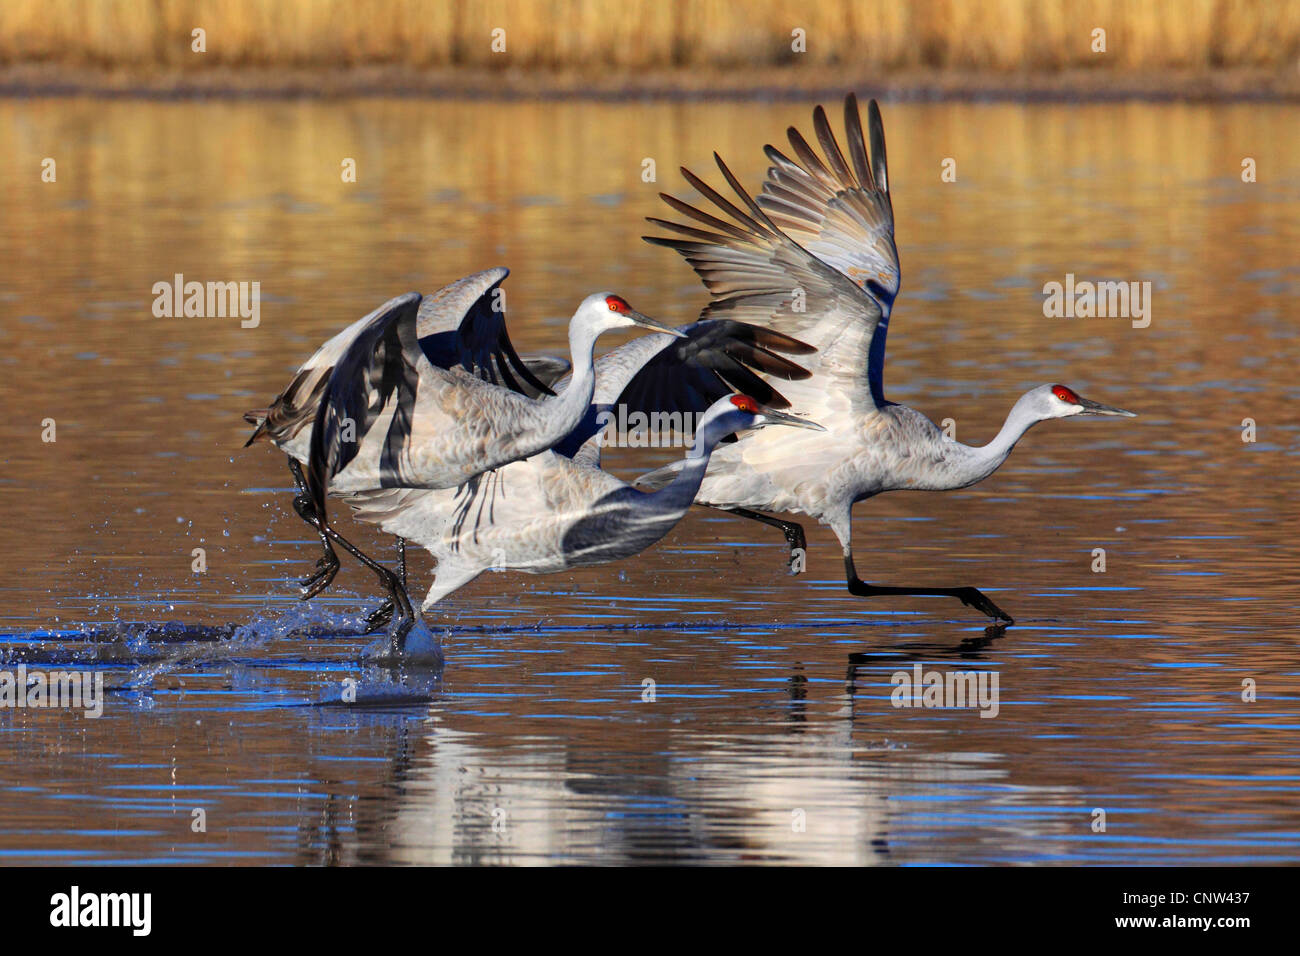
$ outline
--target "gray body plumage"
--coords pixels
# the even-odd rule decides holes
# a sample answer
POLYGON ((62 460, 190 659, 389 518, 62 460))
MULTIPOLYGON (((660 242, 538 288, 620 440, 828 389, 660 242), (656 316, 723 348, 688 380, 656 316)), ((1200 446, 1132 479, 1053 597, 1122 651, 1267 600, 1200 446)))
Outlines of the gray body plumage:
POLYGON ((417 336, 418 314, 411 296, 394 299, 353 339, 331 374, 312 431, 307 482, 317 513, 323 513, 327 488, 343 494, 389 487, 452 489, 479 475, 550 449, 568 436, 588 413, 595 385, 594 350, 597 338, 608 330, 638 327, 681 335, 631 308, 621 297, 602 291, 585 297, 568 324, 573 371, 560 394, 534 399, 520 392, 509 368, 524 369, 503 335, 497 344, 494 364, 490 364, 491 343, 477 343, 478 324, 472 312, 451 342, 442 342, 432 362, 425 350, 434 347, 417 336))
POLYGON ((395 489, 345 496, 358 518, 427 548, 437 561, 436 577, 423 605, 427 608, 486 569, 513 570, 536 574, 551 573, 582 565, 600 564, 637 554, 661 539, 690 507, 703 470, 698 470, 691 485, 674 494, 674 484, 655 494, 638 491, 606 472, 550 451, 513 463, 451 491, 395 489))
POLYGON ((706 412, 692 450, 670 482, 654 492, 641 492, 586 461, 570 459, 550 451, 508 465, 451 490, 386 489, 345 496, 358 518, 427 548, 437 562, 435 579, 423 604, 426 609, 488 569, 513 570, 536 574, 552 573, 575 567, 602 564, 639 554, 666 535, 692 505, 711 453, 721 439, 739 429, 757 427, 765 417, 744 412, 723 397, 706 412))

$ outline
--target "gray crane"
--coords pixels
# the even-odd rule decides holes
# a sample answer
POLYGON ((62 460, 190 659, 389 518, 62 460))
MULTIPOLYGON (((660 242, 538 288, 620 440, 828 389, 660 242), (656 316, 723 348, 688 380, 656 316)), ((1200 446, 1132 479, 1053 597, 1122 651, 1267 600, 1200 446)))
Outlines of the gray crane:
MULTIPOLYGON (((392 300, 333 337, 301 368, 290 385, 268 409, 249 412, 244 418, 258 427, 249 441, 270 440, 285 452, 298 489, 294 509, 319 532, 324 550, 314 574, 303 581, 305 600, 329 585, 339 566, 333 539, 377 573, 390 597, 367 620, 371 629, 385 625, 401 602, 391 575, 320 521, 320 510, 301 468, 311 459, 311 425, 330 401, 351 403, 352 412, 333 410, 334 419, 354 416, 355 447, 371 466, 362 479, 351 462, 334 467, 343 476, 322 476, 333 494, 341 483, 354 490, 371 482, 377 489, 402 478, 381 473, 385 454, 398 455, 414 438, 401 417, 404 406, 415 413, 423 380, 409 369, 422 367, 421 356, 438 368, 505 386, 526 397, 541 397, 570 367, 565 360, 547 357, 520 360, 511 345, 495 293, 508 270, 494 269, 469 276, 420 301, 413 323, 409 296, 392 300)), ((772 350, 808 355, 812 348, 779 333, 734 322, 697 322, 682 328, 640 337, 609 352, 594 364, 595 386, 575 427, 556 445, 564 452, 598 464, 599 413, 619 403, 629 408, 699 413, 734 389, 748 389, 775 408, 788 407, 788 401, 753 370, 786 380, 808 375, 805 370, 772 350)), ((404 542, 398 536, 399 584, 405 584, 404 542)), ((459 424, 474 429, 482 420, 466 416, 459 424)), ((570 378, 561 395, 582 394, 573 390, 570 378)), ((432 443, 440 440, 432 428, 424 434, 432 443)))
MULTIPOLYGON (((696 271, 712 297, 701 318, 738 320, 792 336, 816 348, 803 363, 811 375, 785 388, 793 407, 824 425, 826 430, 779 437, 760 431, 716 452, 696 501, 781 528, 792 548, 805 546, 802 527, 763 512, 808 514, 829 527, 840 541, 848 590, 856 596, 929 595, 953 597, 995 619, 1013 623, 1012 618, 977 589, 877 586, 862 581, 855 568, 852 546, 852 505, 880 493, 897 490, 943 491, 968 487, 993 474, 1029 427, 1047 419, 1081 416, 1134 416, 1132 412, 1096 403, 1059 384, 1037 386, 1018 398, 996 438, 979 448, 952 441, 922 413, 884 398, 883 374, 886 334, 900 279, 882 121, 875 100, 868 105, 869 152, 854 94, 844 101, 849 161, 843 155, 822 106, 814 109, 813 122, 823 159, 794 127, 787 132, 796 160, 767 145, 765 152, 771 162, 759 199, 752 198, 715 152, 716 165, 744 208, 737 206, 684 167, 683 176, 712 205, 717 216, 664 193, 662 200, 692 223, 652 218, 648 221, 678 235, 645 239, 678 251, 696 271)), ((642 475, 638 487, 655 488, 674 480, 677 465, 642 475)))
MULTIPOLYGON (((570 458, 551 450, 501 467, 490 478, 482 475, 458 489, 440 491, 405 487, 380 489, 344 495, 357 517, 426 548, 437 560, 435 579, 422 605, 426 610, 488 569, 544 574, 620 560, 640 553, 669 533, 693 503, 714 448, 732 433, 778 424, 819 431, 820 425, 761 405, 747 395, 729 394, 713 402, 702 416, 690 451, 670 482, 654 492, 641 492, 602 470, 592 454, 570 458)), ((392 653, 400 655, 406 631, 400 624, 391 631, 392 653)))
MULTIPOLYGON (((460 368, 488 382, 503 385, 534 398, 554 394, 550 386, 571 368, 566 360, 548 356, 520 359, 509 338, 497 291, 509 270, 498 267, 464 277, 421 299, 419 304, 416 333, 429 359, 444 368, 460 368)), ((247 411, 243 418, 256 427, 246 446, 267 440, 285 452, 296 487, 295 510, 320 536, 323 552, 313 573, 302 581, 304 599, 310 599, 330 585, 340 566, 329 536, 319 526, 307 489, 302 466, 307 462, 311 429, 331 372, 357 335, 394 303, 390 302, 357 320, 324 343, 297 371, 292 380, 267 408, 247 411)), ((398 558, 401 576, 405 577, 404 545, 398 540, 398 558)))
MULTIPOLYGON (((453 361, 435 365, 422 349, 419 321, 420 293, 407 293, 386 303, 326 343, 273 404, 248 442, 283 431, 283 422, 316 412, 308 436, 306 483, 300 475, 301 448, 290 465, 300 489, 294 504, 300 515, 317 529, 326 550, 314 576, 304 583, 310 595, 315 585, 327 586, 337 569, 337 558, 328 542, 338 543, 375 572, 397 607, 410 606, 396 577, 329 526, 324 501, 327 483, 341 491, 400 485, 437 489, 454 487, 481 473, 547 449, 573 430, 587 411, 594 388, 594 345, 599 335, 608 330, 638 326, 673 335, 677 333, 632 309, 624 299, 612 293, 596 293, 583 300, 570 322, 569 335, 574 364, 569 386, 563 394, 534 398, 475 373, 463 351, 475 352, 476 336, 464 335, 453 361)), ((488 351, 509 386, 509 366, 522 370, 499 343, 488 351)))

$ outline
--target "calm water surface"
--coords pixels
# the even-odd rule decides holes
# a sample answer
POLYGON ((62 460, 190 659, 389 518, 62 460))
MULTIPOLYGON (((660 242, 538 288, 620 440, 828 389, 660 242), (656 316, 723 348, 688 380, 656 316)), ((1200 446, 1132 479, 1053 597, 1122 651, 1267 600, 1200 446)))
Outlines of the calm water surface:
MULTIPOLYGON (((1025 388, 1049 381, 1142 413, 1135 421, 1056 421, 1034 428, 995 477, 965 492, 885 496, 857 507, 858 568, 877 583, 981 586, 1020 622, 999 636, 956 602, 917 598, 868 603, 846 594, 834 538, 811 527, 808 573, 790 577, 780 534, 712 512, 692 513, 662 545, 633 562, 550 577, 486 574, 429 618, 448 654, 442 673, 362 668, 360 618, 376 604, 372 579, 348 563, 331 592, 307 607, 295 595, 318 547, 290 509, 283 458, 263 446, 245 450, 242 410, 264 404, 322 339, 392 295, 506 263, 512 334, 523 351, 563 351, 566 318, 585 293, 612 288, 660 319, 691 321, 706 297, 685 263, 638 240, 663 188, 684 194, 676 166, 707 172, 715 147, 751 187, 766 165, 759 148, 807 119, 809 104, 149 103, 54 100, 0 101, 0 249, 1 627, 5 667, 95 666, 115 689, 98 721, 70 712, 0 711, 0 860, 9 862, 444 863, 1232 863, 1300 861, 1300 667, 1297 663, 1297 295, 1300 291, 1300 114, 1286 106, 885 105, 903 277, 886 376, 890 394, 982 444, 1025 388), (1153 323, 1043 317, 1041 287, 1066 277, 1152 282, 1153 323), (188 279, 261 282, 261 321, 153 318, 151 286, 179 272, 188 279), (997 673, 1000 711, 893 708, 891 674, 913 668, 997 673), (361 704, 338 703, 345 679, 361 680, 361 704), (42 158, 57 160, 57 183, 39 181, 42 158), (1245 156, 1257 161, 1258 183, 1239 181, 1245 156), (339 181, 345 157, 357 160, 358 183, 339 181), (940 182, 943 159, 956 159, 957 182, 940 182), (644 159, 655 159, 659 183, 641 181, 644 159), (207 572, 193 572, 193 549, 206 549, 207 572), (43 420, 57 422, 57 442, 41 441, 43 420)), ((626 476, 662 461, 665 453, 621 451, 611 465, 626 476)), ((413 591, 427 588, 430 562, 417 555, 413 591)), ((359 541, 384 551, 383 537, 360 528, 359 541)))

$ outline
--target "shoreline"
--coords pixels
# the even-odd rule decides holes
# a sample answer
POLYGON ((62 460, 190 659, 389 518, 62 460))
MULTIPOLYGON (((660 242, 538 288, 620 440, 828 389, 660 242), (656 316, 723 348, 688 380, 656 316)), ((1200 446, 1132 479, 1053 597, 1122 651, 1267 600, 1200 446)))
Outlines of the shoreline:
POLYGON ((420 70, 398 67, 363 66, 340 69, 226 68, 143 73, 37 64, 0 66, 0 98, 92 97, 172 100, 215 99, 451 98, 460 99, 537 100, 579 99, 612 101, 647 100, 802 100, 841 96, 848 88, 887 101, 1110 102, 1121 100, 1164 102, 1300 102, 1300 73, 1247 68, 1143 74, 1096 70, 1006 73, 935 70, 896 71, 884 76, 830 68, 765 68, 741 70, 690 70, 634 71, 614 77, 535 70, 469 68, 420 70))

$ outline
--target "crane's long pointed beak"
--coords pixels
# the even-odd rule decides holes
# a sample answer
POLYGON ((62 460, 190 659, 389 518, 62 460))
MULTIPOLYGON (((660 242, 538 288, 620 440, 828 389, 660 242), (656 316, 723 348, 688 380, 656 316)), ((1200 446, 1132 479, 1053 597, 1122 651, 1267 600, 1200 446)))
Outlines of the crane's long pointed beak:
POLYGON ((767 406, 759 406, 759 413, 764 420, 763 424, 779 424, 825 432, 825 428, 815 422, 782 412, 767 406))
POLYGON ((638 325, 656 332, 664 333, 683 338, 689 337, 683 333, 671 327, 665 325, 634 310, 630 310, 623 313, 629 318, 638 325))
POLYGON ((1126 410, 1102 404, 1080 397, 1079 404, 1084 408, 1078 415, 1137 417, 1136 413, 1126 410))

